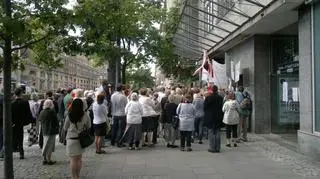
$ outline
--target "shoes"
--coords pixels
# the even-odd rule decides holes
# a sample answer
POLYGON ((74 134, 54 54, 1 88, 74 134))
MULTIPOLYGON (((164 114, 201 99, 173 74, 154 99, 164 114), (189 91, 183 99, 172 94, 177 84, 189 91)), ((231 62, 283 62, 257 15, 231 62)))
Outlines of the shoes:
POLYGON ((231 147, 231 144, 227 144, 226 147, 231 147))
POLYGON ((56 161, 48 161, 47 164, 50 165, 56 164, 56 161))
POLYGON ((181 146, 180 151, 185 151, 185 149, 186 148, 182 147, 181 146))
POLYGON ((120 148, 125 147, 125 145, 123 144, 118 144, 117 147, 120 148))
POLYGON ((178 148, 178 146, 176 145, 171 145, 171 148, 178 148))
POLYGON ((167 148, 172 148, 172 145, 171 144, 167 144, 167 148))
POLYGON ((219 153, 221 151, 217 151, 209 149, 208 152, 213 153, 219 153))
POLYGON ((102 150, 98 151, 96 151, 96 154, 106 154, 106 151, 102 150))
POLYGON ((234 146, 235 147, 239 146, 235 143, 234 146))
POLYGON ((201 141, 199 141, 199 144, 203 144, 203 142, 201 141))
POLYGON ((148 145, 147 144, 143 144, 142 147, 147 147, 148 145))
POLYGON ((44 160, 43 163, 43 165, 51 165, 56 164, 56 161, 48 161, 44 160))
POLYGON ((148 147, 154 147, 154 146, 153 142, 152 144, 148 144, 148 147))
POLYGON ((189 146, 187 149, 187 152, 191 152, 192 150, 191 146, 190 148, 189 146))
POLYGON ((242 140, 244 142, 248 142, 248 140, 243 138, 239 139, 242 140))
POLYGON ((127 148, 130 150, 134 150, 134 148, 132 147, 127 148))

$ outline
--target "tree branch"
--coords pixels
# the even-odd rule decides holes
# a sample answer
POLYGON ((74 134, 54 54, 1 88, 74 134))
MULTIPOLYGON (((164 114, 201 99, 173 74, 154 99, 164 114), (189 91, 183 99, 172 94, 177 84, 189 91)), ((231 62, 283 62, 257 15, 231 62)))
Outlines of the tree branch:
POLYGON ((31 45, 39 42, 47 38, 50 34, 48 34, 44 36, 43 37, 32 41, 32 40, 28 42, 21 46, 13 48, 12 49, 11 51, 13 51, 21 49, 26 48, 31 45))

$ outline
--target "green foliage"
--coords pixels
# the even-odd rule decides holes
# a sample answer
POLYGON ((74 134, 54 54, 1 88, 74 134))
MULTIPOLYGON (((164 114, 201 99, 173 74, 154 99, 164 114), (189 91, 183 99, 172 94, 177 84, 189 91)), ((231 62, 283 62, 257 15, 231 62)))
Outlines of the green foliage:
POLYGON ((138 0, 112 0, 108 1, 102 0, 82 0, 75 10, 76 24, 81 30, 80 44, 82 52, 88 55, 92 55, 99 56, 99 58, 95 58, 95 63, 98 64, 109 62, 116 59, 122 59, 121 63, 123 82, 125 81, 125 74, 127 70, 153 61, 153 55, 154 49, 158 46, 160 38, 160 29, 154 26, 156 24, 160 24, 163 20, 165 16, 165 10, 160 6, 160 1, 138 0))
POLYGON ((132 86, 132 89, 139 89, 143 87, 154 87, 154 80, 155 80, 151 73, 150 69, 146 68, 139 68, 137 69, 133 69, 127 73, 127 80, 128 84, 132 86))
POLYGON ((180 56, 174 53, 174 46, 172 42, 173 37, 176 32, 180 20, 179 9, 179 5, 170 9, 163 24, 163 30, 164 34, 159 42, 158 47, 155 51, 156 56, 157 60, 157 64, 167 76, 172 76, 178 80, 179 82, 183 82, 188 83, 197 79, 198 78, 191 75, 196 67, 195 63, 190 65, 190 60, 180 56))
MULTIPOLYGON (((4 15, 4 11, 2 5, 0 8, 1 17, 0 18, 0 47, 4 50, 4 43, 5 39, 11 39, 12 41, 13 68, 21 67, 22 63, 20 56, 16 57, 20 53, 18 50, 32 49, 33 58, 30 58, 37 64, 45 68, 53 68, 61 65, 59 61, 60 60, 55 58, 66 49, 63 47, 69 46, 70 42, 68 36, 68 31, 74 27, 71 25, 72 19, 72 11, 65 8, 65 6, 69 0, 12 0, 12 18, 9 18, 4 15)), ((2 64, 3 58, 1 55, 0 64, 2 64)))

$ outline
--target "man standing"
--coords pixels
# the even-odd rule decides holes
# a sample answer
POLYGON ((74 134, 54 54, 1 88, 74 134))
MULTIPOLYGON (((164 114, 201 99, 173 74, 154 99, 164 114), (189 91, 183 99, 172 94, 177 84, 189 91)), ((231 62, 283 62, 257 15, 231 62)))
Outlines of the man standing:
POLYGON ((118 147, 123 147, 123 145, 120 140, 122 136, 124 133, 126 125, 126 119, 125 108, 128 101, 126 97, 122 92, 123 88, 122 85, 120 85, 116 88, 116 92, 115 93, 111 95, 111 114, 113 118, 112 133, 111 145, 114 146, 116 142, 118 147))
POLYGON ((65 139, 65 131, 63 131, 64 119, 65 114, 65 110, 64 99, 66 95, 66 91, 65 89, 61 89, 59 93, 60 96, 59 97, 57 101, 58 107, 58 115, 57 115, 59 122, 59 142, 64 144, 66 142, 65 139))
POLYGON ((204 126, 205 126, 209 129, 208 134, 209 132, 209 148, 208 152, 215 153, 221 152, 220 151, 220 146, 221 142, 220 135, 220 128, 222 127, 223 115, 222 109, 223 105, 223 98, 219 95, 218 94, 218 87, 213 85, 212 89, 212 93, 208 96, 205 98, 204 105, 204 114, 205 112, 204 126))
POLYGON ((67 110, 72 101, 72 94, 71 94, 73 90, 71 87, 67 88, 66 93, 67 91, 67 93, 64 98, 63 101, 65 110, 67 110))
MULTIPOLYGON (((239 143, 241 138, 243 141, 247 141, 247 115, 240 113, 239 118, 240 116, 240 118, 237 131, 238 135, 237 143, 239 143)), ((244 93, 244 88, 241 86, 240 85, 237 92, 235 92, 235 94, 237 103, 240 105, 242 104, 245 98, 244 93)))
POLYGON ((23 140, 24 139, 23 134, 24 134, 23 127, 26 125, 30 124, 33 118, 32 115, 29 104, 30 103, 26 100, 22 99, 22 89, 19 88, 15 90, 15 98, 12 103, 12 112, 13 140, 14 146, 13 144, 14 151, 19 151, 20 155, 20 159, 24 159, 23 140))

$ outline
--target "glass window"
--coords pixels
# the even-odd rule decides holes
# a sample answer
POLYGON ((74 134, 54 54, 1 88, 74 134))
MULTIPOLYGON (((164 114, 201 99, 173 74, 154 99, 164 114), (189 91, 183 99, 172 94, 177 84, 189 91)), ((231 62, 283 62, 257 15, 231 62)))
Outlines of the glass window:
POLYGON ((315 50, 320 48, 320 3, 316 3, 318 4, 314 5, 314 57, 315 63, 314 61, 315 73, 315 83, 314 83, 316 91, 315 92, 315 110, 316 114, 315 115, 315 131, 320 132, 320 109, 319 111, 320 103, 320 50, 315 50))

